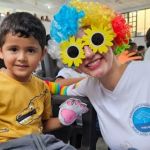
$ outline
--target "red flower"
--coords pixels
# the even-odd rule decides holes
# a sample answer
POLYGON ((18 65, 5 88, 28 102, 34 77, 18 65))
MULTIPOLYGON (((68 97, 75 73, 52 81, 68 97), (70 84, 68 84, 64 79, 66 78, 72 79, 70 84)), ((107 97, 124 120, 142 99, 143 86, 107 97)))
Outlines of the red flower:
POLYGON ((112 21, 112 26, 114 31, 116 35, 116 38, 115 36, 114 40, 117 45, 128 44, 128 43, 130 36, 130 30, 131 26, 128 24, 126 22, 125 18, 120 14, 118 14, 112 21))

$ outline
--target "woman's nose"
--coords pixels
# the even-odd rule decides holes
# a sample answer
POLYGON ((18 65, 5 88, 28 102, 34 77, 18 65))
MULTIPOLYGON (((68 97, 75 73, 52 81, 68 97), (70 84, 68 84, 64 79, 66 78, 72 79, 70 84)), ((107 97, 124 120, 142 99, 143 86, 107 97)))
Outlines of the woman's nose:
POLYGON ((84 46, 85 57, 88 58, 92 58, 94 56, 94 52, 92 50, 89 46, 84 46))

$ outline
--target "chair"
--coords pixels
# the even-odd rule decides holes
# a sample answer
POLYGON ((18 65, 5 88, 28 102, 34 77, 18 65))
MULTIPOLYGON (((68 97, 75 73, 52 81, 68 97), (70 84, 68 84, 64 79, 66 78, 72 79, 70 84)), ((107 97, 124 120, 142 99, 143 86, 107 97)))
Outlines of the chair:
POLYGON ((0 59, 0 68, 6 67, 5 66, 3 59, 0 59))
POLYGON ((51 58, 51 56, 47 53, 46 53, 42 61, 41 60, 41 64, 40 64, 42 69, 37 70, 35 73, 36 76, 44 80, 55 81, 55 78, 59 70, 60 70, 58 66, 57 65, 57 61, 51 58))
MULTIPOLYGON (((89 111, 82 116, 83 125, 81 126, 80 126, 75 123, 73 125, 65 127, 61 129, 55 130, 57 131, 50 132, 50 133, 55 135, 58 138, 62 140, 66 143, 71 142, 69 143, 78 149, 83 150, 96 150, 96 142, 93 137, 97 136, 96 135, 95 122, 96 124, 96 113, 93 107, 88 99, 89 98, 83 97, 75 97, 74 95, 75 98, 79 98, 82 102, 86 103, 89 109, 89 111)), ((59 106, 59 105, 67 99, 73 96, 63 96, 55 95, 56 96, 52 96, 52 103, 54 110, 53 108, 53 112, 54 116, 58 116, 59 106)))
MULTIPOLYGON (((49 133, 56 135, 55 136, 62 140, 66 143, 70 142, 70 144, 80 150, 96 150, 96 141, 97 143, 96 134, 96 130, 95 126, 96 120, 96 113, 88 98, 84 97, 75 97, 86 103, 89 109, 89 111, 85 114, 84 114, 82 118, 83 126, 80 126, 75 123, 74 124, 70 126, 64 127, 55 131, 49 133)), ((47 81, 48 77, 50 81, 54 81, 59 69, 56 64, 56 60, 53 60, 48 53, 45 56, 43 61, 42 62, 42 74, 40 74, 42 79, 46 79, 47 81)), ((54 95, 56 96, 52 96, 52 100, 53 112, 54 116, 58 116, 59 106, 64 101, 73 96, 66 96, 54 95)))
POLYGON ((41 63, 43 74, 42 78, 43 77, 49 77, 53 79, 55 78, 59 70, 59 67, 57 65, 57 60, 52 59, 50 55, 47 53, 46 53, 44 57, 44 58, 41 63))

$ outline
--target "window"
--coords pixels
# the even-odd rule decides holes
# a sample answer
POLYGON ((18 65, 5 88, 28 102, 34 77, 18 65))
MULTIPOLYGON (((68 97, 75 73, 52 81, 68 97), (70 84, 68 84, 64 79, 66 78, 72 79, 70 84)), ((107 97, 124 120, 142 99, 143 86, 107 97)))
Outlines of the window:
POLYGON ((146 32, 150 27, 150 9, 146 9, 146 11, 145 18, 146 16, 145 23, 145 34, 146 32))
POLYGON ((136 30, 137 24, 136 26, 137 18, 137 13, 135 10, 134 12, 130 12, 129 14, 129 18, 128 21, 130 22, 127 22, 131 25, 132 29, 131 27, 131 32, 132 36, 136 36, 136 30))
POLYGON ((145 27, 145 10, 141 10, 137 11, 137 36, 144 36, 145 32, 144 33, 145 27))
POLYGON ((123 14, 126 20, 129 24, 130 25, 132 26, 131 31, 132 37, 140 36, 144 36, 146 32, 150 26, 150 9, 142 9, 144 10, 139 10, 131 12, 128 12, 123 14))

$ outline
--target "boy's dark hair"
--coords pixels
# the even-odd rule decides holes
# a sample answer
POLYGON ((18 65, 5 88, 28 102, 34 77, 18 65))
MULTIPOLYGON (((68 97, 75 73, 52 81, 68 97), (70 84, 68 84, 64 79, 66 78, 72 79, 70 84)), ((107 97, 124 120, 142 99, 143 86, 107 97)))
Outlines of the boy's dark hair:
POLYGON ((150 28, 149 28, 146 33, 145 38, 146 36, 146 46, 149 47, 150 47, 150 28))
POLYGON ((31 14, 26 12, 15 12, 17 13, 13 13, 6 17, 2 22, 0 26, 0 47, 2 47, 5 41, 6 36, 8 33, 12 33, 14 35, 18 35, 16 36, 22 37, 29 38, 27 37, 33 36, 39 43, 42 49, 44 49, 46 42, 46 33, 45 28, 41 21, 38 18, 31 14))

